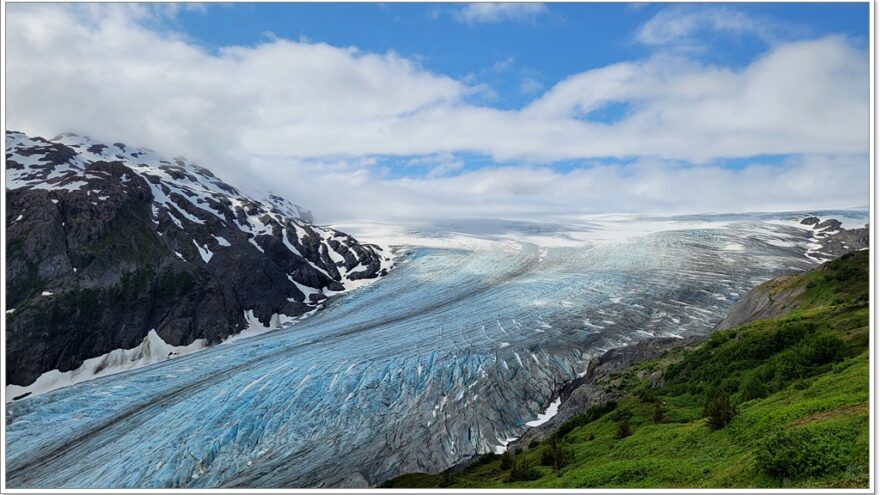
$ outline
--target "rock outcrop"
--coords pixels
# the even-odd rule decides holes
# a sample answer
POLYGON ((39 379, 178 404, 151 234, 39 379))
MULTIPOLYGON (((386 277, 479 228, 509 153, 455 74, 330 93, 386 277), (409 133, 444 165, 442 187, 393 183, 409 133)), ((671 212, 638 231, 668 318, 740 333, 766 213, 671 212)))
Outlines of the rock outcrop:
MULTIPOLYGON (((705 340, 703 336, 692 336, 685 338, 649 338, 634 344, 612 349, 591 360, 586 374, 565 386, 560 394, 562 401, 556 415, 542 425, 528 430, 518 439, 507 446, 512 449, 525 448, 532 440, 543 441, 567 420, 576 414, 584 412, 592 406, 606 403, 618 399, 620 395, 614 387, 614 381, 618 379, 616 375, 637 362, 658 358, 664 353, 673 349, 693 346, 705 340)), ((659 376, 648 379, 660 380, 659 376)))
POLYGON ((716 326, 716 330, 726 329, 749 323, 753 321, 774 318, 784 315, 797 306, 799 297, 805 289, 804 285, 791 286, 788 282, 796 276, 788 275, 776 278, 757 286, 739 299, 720 323, 716 326))
POLYGON ((822 220, 814 216, 810 216, 800 220, 802 225, 812 226, 814 246, 807 254, 817 261, 825 261, 835 258, 852 251, 868 248, 870 240, 868 226, 866 225, 860 228, 846 229, 842 227, 842 223, 836 219, 828 219, 822 220))

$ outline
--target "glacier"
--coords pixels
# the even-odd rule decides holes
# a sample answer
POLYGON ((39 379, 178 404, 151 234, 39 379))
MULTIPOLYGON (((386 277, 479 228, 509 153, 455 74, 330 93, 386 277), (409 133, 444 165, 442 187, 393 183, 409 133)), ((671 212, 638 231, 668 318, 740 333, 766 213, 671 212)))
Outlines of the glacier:
POLYGON ((650 226, 638 234, 615 235, 610 220, 580 231, 582 236, 517 227, 476 235, 450 225, 442 236, 436 232, 401 238, 397 266, 382 281, 334 298, 324 310, 292 325, 142 368, 100 378, 6 404, 7 485, 16 488, 370 487, 402 472, 439 471, 476 454, 503 450, 505 445, 551 413, 563 385, 583 374, 590 359, 603 351, 648 337, 706 334, 741 295, 767 278, 814 267, 812 233, 798 226, 795 218, 770 216, 713 216, 650 226))

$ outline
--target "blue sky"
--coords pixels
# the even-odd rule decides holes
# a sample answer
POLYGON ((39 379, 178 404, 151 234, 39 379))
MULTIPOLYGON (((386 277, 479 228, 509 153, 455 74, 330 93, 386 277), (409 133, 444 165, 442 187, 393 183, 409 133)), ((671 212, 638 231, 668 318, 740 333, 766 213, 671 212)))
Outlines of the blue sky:
POLYGON ((551 4, 244 4, 7 4, 7 127, 45 136, 70 131, 192 157, 244 189, 272 189, 316 210, 319 219, 333 221, 371 214, 403 219, 466 216, 525 216, 613 211, 697 213, 862 206, 868 202, 868 3, 551 4))

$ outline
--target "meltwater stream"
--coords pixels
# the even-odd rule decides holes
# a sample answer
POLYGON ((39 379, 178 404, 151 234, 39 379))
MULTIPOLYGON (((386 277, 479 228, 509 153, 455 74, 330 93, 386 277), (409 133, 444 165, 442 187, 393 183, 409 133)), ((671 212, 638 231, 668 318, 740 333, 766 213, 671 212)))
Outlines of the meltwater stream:
POLYGON ((726 312, 740 294, 774 275, 815 266, 804 254, 810 235, 792 226, 744 222, 717 228, 658 232, 622 242, 576 247, 543 247, 523 241, 495 241, 477 250, 412 248, 386 279, 335 300, 326 310, 292 327, 222 345, 138 370, 110 376, 7 404, 7 484, 16 488, 297 487, 373 485, 402 472, 437 471, 477 453, 491 451, 522 432, 551 402, 562 385, 585 371, 590 358, 607 349, 647 337, 706 333, 726 312))

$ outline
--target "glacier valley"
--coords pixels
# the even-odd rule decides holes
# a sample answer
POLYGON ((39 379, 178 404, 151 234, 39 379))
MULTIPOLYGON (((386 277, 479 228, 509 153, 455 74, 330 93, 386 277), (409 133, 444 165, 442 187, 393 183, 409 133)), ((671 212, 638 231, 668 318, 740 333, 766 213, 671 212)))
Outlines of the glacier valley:
MULTIPOLYGON (((380 241, 397 244, 397 266, 383 280, 332 299, 324 310, 292 325, 144 367, 7 403, 7 483, 16 488, 370 487, 402 472, 436 472, 479 453, 503 450, 505 445, 554 412, 560 388, 586 371, 590 359, 606 350, 653 336, 688 336, 708 333, 742 293, 776 275, 807 270, 823 259, 814 230, 797 222, 804 214, 714 215, 671 219, 604 219, 567 230, 491 222, 471 231, 457 224, 415 233, 390 232, 380 241)), ((867 212, 813 212, 843 220, 845 228, 864 226, 867 212)), ((362 239, 381 229, 363 227, 362 239)))

